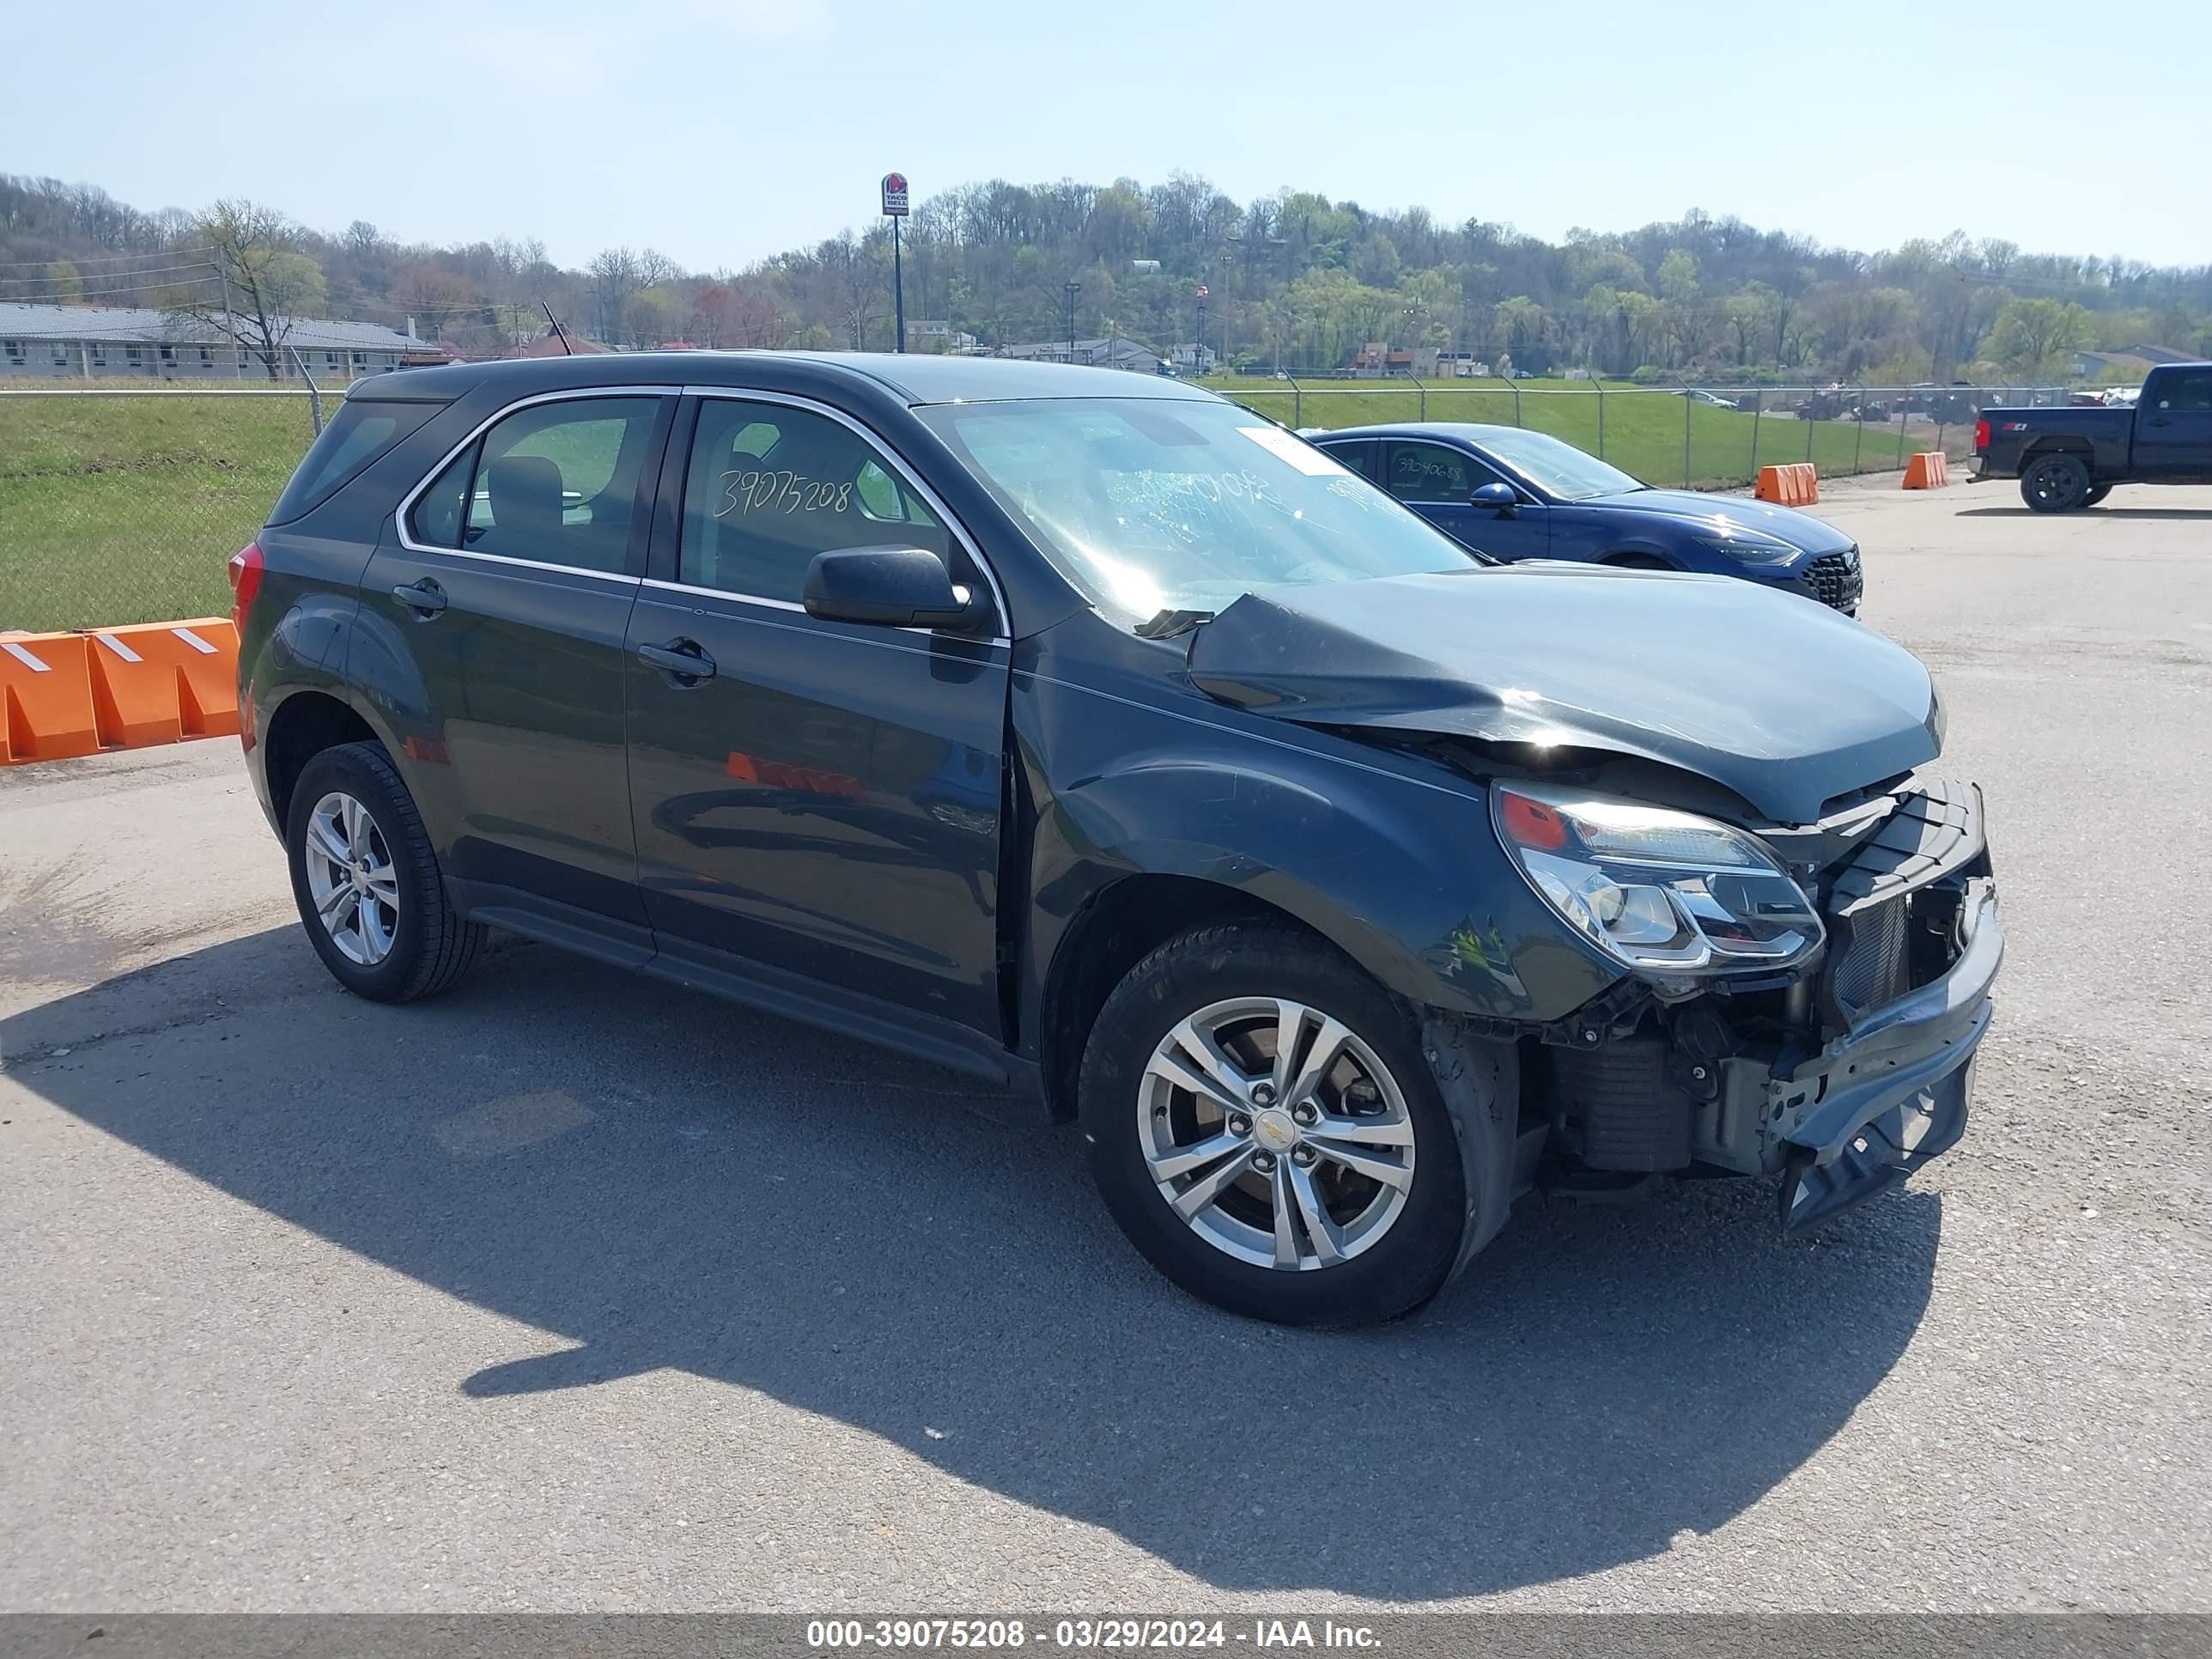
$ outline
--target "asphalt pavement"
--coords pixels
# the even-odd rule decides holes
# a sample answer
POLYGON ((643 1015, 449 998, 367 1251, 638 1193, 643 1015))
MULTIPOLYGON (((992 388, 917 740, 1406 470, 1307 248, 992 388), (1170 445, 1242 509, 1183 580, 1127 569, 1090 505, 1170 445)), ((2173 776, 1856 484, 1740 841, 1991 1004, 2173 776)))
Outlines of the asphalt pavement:
POLYGON ((1820 508, 1865 546, 1868 621, 1929 661, 1949 709, 1949 769, 1984 782, 2011 949, 1967 1139, 1908 1187, 1802 1243, 1778 1240, 1768 1183, 1700 1182, 1626 1210, 1527 1206, 1457 1285, 1416 1321, 1360 1334, 1295 1334, 1237 1321, 1181 1297, 1139 1261, 1091 1194, 1073 1133, 1032 1124, 953 1076, 537 946, 507 945, 446 1000, 388 1009, 339 993, 307 945, 234 744, 222 741, 0 772, 0 1607, 21 1610, 1327 1609, 1363 1602, 1570 1609, 2212 1609, 2212 489, 2120 489, 2104 507, 2060 520, 2028 514, 2008 485, 1901 493, 1893 480, 1829 487, 1820 508))

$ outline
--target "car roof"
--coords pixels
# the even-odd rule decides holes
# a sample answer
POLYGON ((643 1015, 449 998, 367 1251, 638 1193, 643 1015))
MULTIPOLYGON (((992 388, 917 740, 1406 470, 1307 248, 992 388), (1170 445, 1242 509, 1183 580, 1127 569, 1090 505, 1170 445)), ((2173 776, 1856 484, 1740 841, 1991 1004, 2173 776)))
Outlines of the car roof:
POLYGON ((1414 422, 1373 424, 1332 430, 1311 441, 1316 443, 1350 438, 1407 437, 1455 438, 1478 445, 1491 441, 1495 435, 1528 430, 1494 423, 1437 422, 1414 422))
POLYGON ((520 397, 576 387, 631 385, 753 385, 765 369, 779 385, 814 378, 823 387, 861 383, 908 404, 1060 398, 1144 398, 1163 400, 1213 400, 1215 394, 1169 377, 1079 365, 921 354, 690 350, 613 353, 445 365, 403 370, 355 382, 349 395, 368 400, 453 399, 492 386, 520 397))

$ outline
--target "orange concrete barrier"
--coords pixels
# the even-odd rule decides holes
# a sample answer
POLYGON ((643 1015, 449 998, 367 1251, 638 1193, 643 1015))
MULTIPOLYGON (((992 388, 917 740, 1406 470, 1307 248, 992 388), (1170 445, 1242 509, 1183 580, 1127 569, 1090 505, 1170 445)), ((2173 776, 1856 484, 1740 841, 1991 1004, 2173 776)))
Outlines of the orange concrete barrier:
POLYGON ((226 618, 198 618, 179 623, 142 624, 91 631, 91 666, 102 744, 126 747, 238 733, 236 627, 226 618))
POLYGON ((76 633, 0 636, 0 764, 82 757, 105 748, 128 748, 239 733, 236 627, 227 618, 201 618, 176 623, 138 624, 76 633))
POLYGON ((94 754, 99 746, 88 659, 89 642, 80 635, 15 635, 0 637, 0 765, 94 754))
POLYGON ((1945 487, 1948 483, 1947 458, 1942 452, 1922 452, 1911 456, 1902 484, 1905 489, 1945 487))
POLYGON ((1808 505, 1819 501, 1817 472, 1812 463, 1796 463, 1761 467, 1753 490, 1756 499, 1791 507, 1808 505))

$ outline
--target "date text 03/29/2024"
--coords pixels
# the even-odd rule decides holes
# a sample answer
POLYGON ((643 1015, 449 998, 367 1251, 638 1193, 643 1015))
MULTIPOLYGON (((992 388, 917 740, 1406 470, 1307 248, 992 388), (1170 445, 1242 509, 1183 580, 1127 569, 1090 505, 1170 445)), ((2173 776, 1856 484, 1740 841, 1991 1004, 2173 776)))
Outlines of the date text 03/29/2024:
POLYGON ((818 1652, 847 1650, 1007 1650, 1033 1645, 1069 1651, 1172 1650, 1231 1648, 1374 1650, 1382 1644, 1370 1626, 1303 1619, 1255 1619, 1239 1625, 1219 1619, 1109 1618, 1057 1620, 1048 1626, 1024 1619, 810 1620, 806 1644, 818 1652))

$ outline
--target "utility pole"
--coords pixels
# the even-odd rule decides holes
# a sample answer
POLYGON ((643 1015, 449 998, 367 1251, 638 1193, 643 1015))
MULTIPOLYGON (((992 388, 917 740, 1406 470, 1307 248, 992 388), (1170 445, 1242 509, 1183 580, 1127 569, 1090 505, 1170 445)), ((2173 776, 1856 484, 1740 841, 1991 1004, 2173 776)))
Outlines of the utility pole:
POLYGON ((1068 350, 1067 361, 1072 366, 1075 361, 1076 330, 1076 301, 1081 287, 1080 283, 1071 281, 1064 284, 1067 311, 1068 350))

